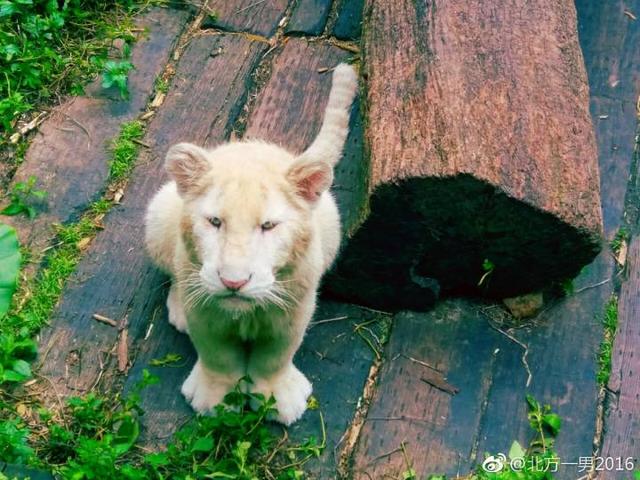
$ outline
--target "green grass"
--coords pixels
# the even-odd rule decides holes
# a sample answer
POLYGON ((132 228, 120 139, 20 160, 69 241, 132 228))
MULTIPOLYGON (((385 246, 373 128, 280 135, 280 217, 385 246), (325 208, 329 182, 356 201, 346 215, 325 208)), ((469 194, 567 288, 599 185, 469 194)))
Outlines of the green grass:
POLYGON ((120 135, 113 141, 111 148, 112 157, 109 167, 109 177, 111 182, 117 182, 127 177, 131 172, 135 164, 140 146, 136 141, 141 139, 144 134, 144 125, 139 121, 133 121, 122 124, 120 135))
POLYGON ((612 358, 613 346, 618 325, 618 301, 617 296, 612 295, 605 307, 604 315, 602 320, 604 329, 604 337, 601 343, 598 358, 598 370, 596 376, 598 384, 602 386, 606 386, 610 378, 612 369, 612 358))
POLYGON ((613 252, 617 255, 624 242, 625 243, 629 241, 630 235, 628 231, 625 227, 621 227, 616 233, 613 239, 610 243, 610 247, 613 252))
POLYGON ((46 191, 36 189, 37 177, 31 176, 24 182, 17 182, 13 184, 8 194, 9 204, 0 211, 0 214, 10 216, 25 214, 31 219, 35 218, 37 211, 34 205, 39 201, 43 200, 47 195, 46 191))
POLYGON ((112 48, 114 40, 119 39, 127 44, 134 40, 132 16, 142 5, 132 0, 110 0, 103 2, 76 0, 67 0, 63 2, 48 0, 3 0, 0 5, 0 127, 5 137, 13 131, 16 121, 21 115, 55 99, 66 92, 81 93, 85 83, 103 70, 107 80, 121 88, 123 67, 107 68, 112 56, 123 57, 128 49, 118 51, 112 48))
MULTIPOLYGON (((75 223, 56 226, 56 240, 53 247, 49 251, 37 276, 20 285, 12 310, 0 319, 0 341, 9 345, 18 342, 32 342, 31 338, 47 323, 57 303, 68 278, 74 271, 80 260, 84 246, 100 230, 100 219, 112 208, 113 202, 107 198, 103 197, 90 205, 84 215, 75 223)), ((141 138, 144 133, 144 125, 140 122, 134 121, 122 124, 120 135, 112 142, 109 183, 109 188, 122 183, 132 171, 140 146, 132 141, 141 138)), ((4 351, 6 369, 15 362, 32 360, 32 350, 20 349, 10 355, 4 351)), ((0 351, 0 359, 4 353, 0 351)))
POLYGON ((310 459, 319 457, 326 445, 324 424, 320 413, 322 439, 310 438, 301 444, 293 445, 284 442, 285 438, 270 426, 267 419, 275 413, 274 399, 243 392, 242 383, 251 380, 243 379, 236 389, 225 398, 225 404, 216 407, 215 416, 196 417, 178 431, 163 451, 151 452, 139 446, 140 420, 144 413, 140 405, 142 391, 158 383, 158 378, 143 370, 143 379, 125 396, 118 394, 107 398, 91 393, 84 396, 68 398, 63 412, 54 413, 40 407, 35 413, 38 419, 39 432, 30 427, 14 412, 11 418, 0 424, 0 456, 2 460, 48 470, 65 479, 116 479, 131 480, 154 479, 203 479, 208 478, 250 480, 267 478, 283 480, 303 478, 302 468, 310 459), (250 401, 258 407, 253 409, 246 408, 250 401))

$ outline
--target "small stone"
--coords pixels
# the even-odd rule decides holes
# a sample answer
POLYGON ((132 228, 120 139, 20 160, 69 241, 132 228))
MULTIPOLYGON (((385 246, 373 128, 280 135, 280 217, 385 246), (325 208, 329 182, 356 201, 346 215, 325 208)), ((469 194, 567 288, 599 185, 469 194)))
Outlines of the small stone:
POLYGON ((519 318, 526 318, 535 315, 543 307, 543 295, 540 291, 535 293, 527 294, 516 297, 502 299, 504 303, 514 317, 519 318))

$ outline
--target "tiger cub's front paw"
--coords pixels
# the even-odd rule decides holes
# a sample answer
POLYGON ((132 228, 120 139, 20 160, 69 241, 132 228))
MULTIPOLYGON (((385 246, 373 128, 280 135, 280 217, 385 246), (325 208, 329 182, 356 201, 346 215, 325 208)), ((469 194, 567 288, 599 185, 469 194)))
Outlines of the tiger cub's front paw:
POLYGON ((225 379, 219 378, 207 372, 198 359, 190 374, 183 384, 181 390, 182 393, 195 411, 201 414, 210 414, 214 413, 213 408, 217 405, 222 403, 226 394, 233 390, 234 384, 225 379))
MULTIPOLYGON (((292 364, 278 374, 268 379, 258 380, 251 389, 253 392, 262 394, 268 399, 272 394, 276 401, 277 415, 274 419, 286 425, 290 425, 302 417, 307 408, 307 400, 312 392, 312 386, 308 379, 292 364)), ((255 408, 256 405, 251 405, 255 408)))

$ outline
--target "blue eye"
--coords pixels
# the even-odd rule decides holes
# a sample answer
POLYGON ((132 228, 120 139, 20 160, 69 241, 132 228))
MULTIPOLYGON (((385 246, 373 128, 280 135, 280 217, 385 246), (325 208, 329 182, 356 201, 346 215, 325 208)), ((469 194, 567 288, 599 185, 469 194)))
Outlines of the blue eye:
POLYGON ((277 226, 277 223, 270 221, 266 221, 268 222, 264 222, 261 226, 262 231, 267 231, 271 230, 277 226))
POLYGON ((208 219, 211 225, 215 227, 216 228, 220 228, 222 221, 217 217, 213 217, 208 219))

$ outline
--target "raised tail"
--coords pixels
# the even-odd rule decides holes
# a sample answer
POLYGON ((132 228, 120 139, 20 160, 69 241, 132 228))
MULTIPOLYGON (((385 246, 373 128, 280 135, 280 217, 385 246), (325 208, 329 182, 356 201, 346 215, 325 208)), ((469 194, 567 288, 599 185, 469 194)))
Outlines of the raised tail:
POLYGON ((303 152, 300 158, 305 160, 326 162, 333 167, 337 164, 341 157, 348 132, 350 109, 357 90, 358 82, 356 71, 351 65, 341 63, 334 69, 331 89, 321 128, 313 143, 303 152))

